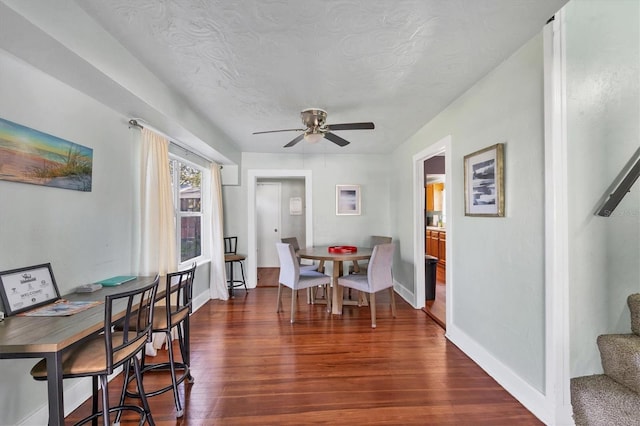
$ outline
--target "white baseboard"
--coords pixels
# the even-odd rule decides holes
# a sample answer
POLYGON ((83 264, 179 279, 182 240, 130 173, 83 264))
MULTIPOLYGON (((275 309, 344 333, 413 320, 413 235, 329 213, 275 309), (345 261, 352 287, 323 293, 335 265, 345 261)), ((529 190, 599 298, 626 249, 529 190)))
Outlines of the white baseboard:
POLYGON ((503 387, 508 392, 544 423, 549 424, 548 420, 551 418, 548 408, 548 403, 544 394, 531 386, 515 373, 492 355, 483 347, 454 325, 447 323, 446 334, 447 338, 468 356, 503 387))
POLYGON ((192 312, 195 312, 208 302, 211 298, 210 296, 210 292, 207 288, 207 290, 201 293, 192 299, 192 312))
POLYGON ((396 281, 394 279, 394 291, 399 295, 408 303, 413 307, 416 308, 415 303, 414 304, 415 297, 414 293, 409 291, 403 286, 396 281))

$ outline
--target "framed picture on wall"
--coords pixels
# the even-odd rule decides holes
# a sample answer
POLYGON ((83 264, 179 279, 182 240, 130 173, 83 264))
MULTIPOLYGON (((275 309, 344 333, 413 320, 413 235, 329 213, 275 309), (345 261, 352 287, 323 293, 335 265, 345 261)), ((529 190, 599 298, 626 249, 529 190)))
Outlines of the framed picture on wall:
POLYGON ((361 200, 360 185, 336 185, 336 215, 361 215, 361 200))
POLYGON ((290 215, 302 215, 302 198, 300 197, 291 197, 289 200, 289 211, 290 215))
POLYGON ((504 217, 505 213, 504 180, 504 144, 500 143, 464 156, 464 166, 465 216, 473 216, 504 217))

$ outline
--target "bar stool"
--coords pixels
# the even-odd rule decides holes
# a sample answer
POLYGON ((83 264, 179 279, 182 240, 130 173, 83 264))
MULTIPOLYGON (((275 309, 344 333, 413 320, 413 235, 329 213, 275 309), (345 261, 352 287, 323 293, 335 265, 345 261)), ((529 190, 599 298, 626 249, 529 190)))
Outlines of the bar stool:
POLYGON ((224 237, 224 244, 225 250, 224 254, 225 258, 225 265, 229 264, 229 273, 227 281, 228 286, 229 296, 233 299, 233 289, 236 287, 244 286, 245 290, 248 291, 246 283, 243 264, 246 257, 246 255, 237 253, 237 237, 224 237), (239 263, 242 277, 242 280, 238 280, 234 279, 234 265, 239 263))
MULTIPOLYGON (((154 390, 147 390, 144 397, 152 397, 173 389, 177 418, 183 417, 184 413, 178 390, 178 385, 184 382, 193 383, 194 380, 190 373, 189 316, 192 310, 193 283, 197 264, 195 262, 189 269, 167 274, 165 292, 161 299, 156 303, 154 319, 151 329, 152 333, 163 333, 166 337, 169 358, 168 362, 146 364, 142 356, 141 369, 142 377, 152 371, 169 370, 171 378, 171 383, 164 387, 154 390), (177 332, 182 363, 177 361, 174 353, 172 341, 172 332, 175 328, 177 332), (182 373, 178 376, 177 371, 181 369, 182 373)), ((139 392, 130 392, 126 388, 121 398, 121 405, 124 401, 125 396, 138 398, 142 397, 139 392)), ((127 384, 136 378, 126 371, 124 382, 127 384)))
MULTIPOLYGON (((117 412, 119 418, 123 410, 136 411, 140 416, 140 426, 146 421, 151 425, 155 424, 143 389, 141 368, 137 355, 143 352, 145 345, 150 339, 150 333, 154 310, 154 302, 159 280, 158 275, 153 282, 141 288, 105 296, 105 326, 101 334, 93 335, 73 346, 63 353, 62 366, 64 378, 92 377, 93 390, 92 395, 92 414, 76 424, 82 424, 92 421, 96 423, 98 417, 102 416, 104 426, 110 425, 110 413, 117 412), (142 406, 124 405, 122 397, 119 406, 109 407, 108 377, 117 367, 122 366, 126 372, 130 370, 132 364, 135 375, 138 379, 138 391, 142 396, 142 406), (102 411, 98 411, 98 380, 102 389, 102 411), (124 318, 116 314, 122 310, 122 306, 126 306, 124 318)), ((47 380, 47 362, 44 358, 32 368, 31 374, 35 380, 47 380)))

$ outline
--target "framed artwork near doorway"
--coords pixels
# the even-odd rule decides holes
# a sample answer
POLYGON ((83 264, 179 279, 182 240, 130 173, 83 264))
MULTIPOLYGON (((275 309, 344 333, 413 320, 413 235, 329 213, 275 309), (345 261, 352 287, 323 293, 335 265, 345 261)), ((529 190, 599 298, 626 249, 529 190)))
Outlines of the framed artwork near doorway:
POLYGON ((360 185, 336 185, 336 215, 361 215, 361 202, 360 185))
POLYGON ((504 217, 505 213, 504 180, 504 143, 499 143, 467 155, 464 157, 465 207, 465 216, 473 216, 504 217))

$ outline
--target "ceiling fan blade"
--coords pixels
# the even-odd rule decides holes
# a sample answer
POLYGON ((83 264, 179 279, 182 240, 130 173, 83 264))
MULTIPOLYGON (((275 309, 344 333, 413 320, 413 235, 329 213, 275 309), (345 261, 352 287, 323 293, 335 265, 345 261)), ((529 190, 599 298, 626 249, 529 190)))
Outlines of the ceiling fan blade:
POLYGON ((298 131, 305 131, 305 129, 283 129, 281 130, 264 131, 254 132, 252 134, 256 135, 259 134, 272 133, 279 132, 298 131))
POLYGON ((304 138, 304 133, 303 133, 285 145, 283 146, 286 148, 291 147, 298 143, 299 142, 304 138))
POLYGON ((375 128, 374 123, 372 122, 363 122, 359 123, 353 123, 333 124, 327 125, 330 131, 341 130, 370 130, 375 128))
POLYGON ((326 132, 324 135, 325 138, 338 145, 342 147, 343 147, 349 144, 350 142, 330 132, 326 132))

